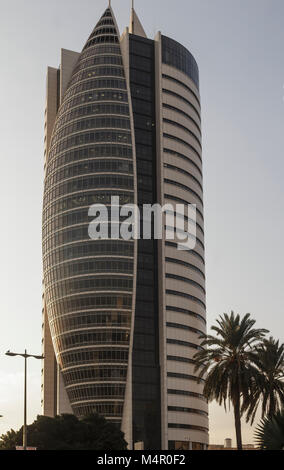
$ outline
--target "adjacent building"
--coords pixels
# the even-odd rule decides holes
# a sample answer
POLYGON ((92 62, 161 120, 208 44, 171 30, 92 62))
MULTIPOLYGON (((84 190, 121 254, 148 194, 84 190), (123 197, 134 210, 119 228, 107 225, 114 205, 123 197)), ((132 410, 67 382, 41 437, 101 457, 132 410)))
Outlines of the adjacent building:
POLYGON ((62 49, 60 68, 48 68, 45 119, 45 183, 43 207, 43 350, 45 358, 42 373, 42 412, 48 416, 69 412, 79 417, 96 411, 122 428, 130 448, 151 449, 204 449, 208 443, 208 408, 194 370, 194 355, 200 347, 200 335, 206 328, 201 120, 198 65, 190 52, 178 42, 159 33, 154 40, 148 39, 135 11, 131 11, 130 25, 120 37, 111 6, 105 11, 89 37, 81 53, 62 49), (177 250, 177 240, 122 240, 93 240, 88 236, 89 207, 97 202, 110 206, 111 196, 119 196, 121 204, 134 203, 141 207, 145 204, 197 204, 197 241, 194 251, 177 250))

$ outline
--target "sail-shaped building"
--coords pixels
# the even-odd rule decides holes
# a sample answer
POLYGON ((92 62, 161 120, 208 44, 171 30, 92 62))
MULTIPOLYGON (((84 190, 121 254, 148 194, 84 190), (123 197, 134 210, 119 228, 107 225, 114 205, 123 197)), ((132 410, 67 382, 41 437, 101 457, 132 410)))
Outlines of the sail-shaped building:
POLYGON ((203 196, 200 101, 198 67, 191 53, 176 41, 158 33, 154 40, 148 38, 133 8, 129 26, 120 37, 113 11, 109 5, 94 28, 81 53, 62 49, 60 68, 48 68, 45 119, 45 180, 43 210, 43 338, 42 402, 43 414, 50 416, 62 413, 73 413, 79 417, 96 412, 115 423, 123 430, 130 449, 205 449, 208 443, 208 406, 202 394, 203 386, 194 370, 194 355, 200 348, 200 335, 206 331, 203 196), (179 251, 176 236, 171 239, 91 239, 88 230, 90 222, 89 207, 97 203, 110 206, 112 196, 119 196, 121 204, 137 204, 140 208, 145 204, 196 204, 196 247, 189 251, 179 251))

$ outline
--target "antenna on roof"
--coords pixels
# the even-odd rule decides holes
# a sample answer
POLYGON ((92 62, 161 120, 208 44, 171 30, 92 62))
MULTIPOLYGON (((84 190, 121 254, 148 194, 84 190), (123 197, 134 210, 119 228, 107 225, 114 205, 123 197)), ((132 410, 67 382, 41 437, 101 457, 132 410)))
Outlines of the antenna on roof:
POLYGON ((134 0, 131 0, 131 33, 134 34, 134 0))
POLYGON ((111 0, 109 0, 109 7, 111 7, 111 0))

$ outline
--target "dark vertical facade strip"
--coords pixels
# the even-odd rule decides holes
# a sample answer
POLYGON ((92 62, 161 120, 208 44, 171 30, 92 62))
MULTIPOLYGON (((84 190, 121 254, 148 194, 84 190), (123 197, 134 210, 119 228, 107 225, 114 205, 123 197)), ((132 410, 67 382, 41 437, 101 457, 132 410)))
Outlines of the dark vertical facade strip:
MULTIPOLYGON (((132 395, 133 411, 133 442, 144 442, 144 449, 159 449, 161 445, 160 375, 159 358, 159 327, 158 304, 157 242, 153 236, 151 240, 139 240, 138 243, 136 311, 135 316, 132 363, 133 391, 132 395)), ((155 204, 157 200, 156 173, 156 131, 155 92, 155 76, 154 41, 143 38, 139 36, 130 35, 130 81, 135 133, 136 153, 138 204, 142 215, 142 204, 155 204)))

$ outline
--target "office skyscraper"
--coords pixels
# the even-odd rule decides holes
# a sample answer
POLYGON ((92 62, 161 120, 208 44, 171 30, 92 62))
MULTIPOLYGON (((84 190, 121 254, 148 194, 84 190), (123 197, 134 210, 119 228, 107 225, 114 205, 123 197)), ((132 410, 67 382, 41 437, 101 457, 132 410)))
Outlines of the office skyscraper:
POLYGON ((48 67, 45 118, 45 184, 43 208, 43 265, 44 269, 43 320, 43 350, 45 358, 42 374, 42 405, 44 414, 50 416, 65 412, 73 413, 79 417, 97 411, 122 428, 130 448, 161 449, 201 449, 208 444, 208 408, 194 370, 194 355, 200 347, 200 335, 206 328, 201 129, 198 67, 191 53, 176 41, 158 33, 154 40, 148 39, 133 8, 131 14, 130 25, 120 37, 112 9, 108 7, 89 37, 81 53, 62 49, 60 69, 48 67), (176 232, 173 239, 93 240, 88 235, 90 205, 97 203, 110 205, 112 196, 120 196, 120 204, 135 203, 141 208, 144 204, 197 204, 196 247, 190 251, 178 251, 176 232))

